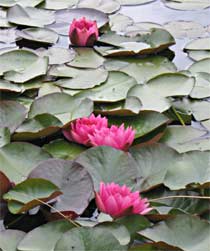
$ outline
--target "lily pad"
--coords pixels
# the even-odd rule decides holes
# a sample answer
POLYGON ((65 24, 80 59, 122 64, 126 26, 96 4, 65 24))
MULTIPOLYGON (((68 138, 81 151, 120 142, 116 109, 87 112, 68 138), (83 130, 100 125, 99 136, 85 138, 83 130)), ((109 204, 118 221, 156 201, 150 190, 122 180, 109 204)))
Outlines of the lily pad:
POLYGON ((114 102, 118 101, 123 100, 126 98, 128 90, 137 84, 134 78, 131 77, 124 73, 118 72, 109 72, 109 76, 105 83, 99 86, 100 87, 95 87, 89 90, 85 90, 81 92, 76 96, 79 98, 89 98, 94 101, 101 102, 114 102))
POLYGON ((202 72, 197 72, 199 73, 195 73, 195 77, 196 81, 195 80, 195 85, 191 93, 190 92, 190 97, 197 99, 207 98, 210 97, 210 74, 202 72))
POLYGON ((165 0, 164 3, 166 6, 167 7, 178 10, 187 10, 185 11, 194 10, 201 10, 209 7, 210 5, 209 1, 207 0, 187 0, 189 1, 181 0, 177 0, 179 1, 173 0, 165 0))
POLYGON ((28 175, 33 168, 41 161, 50 158, 50 155, 37 146, 28 143, 22 142, 19 143, 12 143, 8 144, 0 149, 0 159, 1 165, 0 170, 13 182, 17 183, 23 181, 28 175))
POLYGON ((163 184, 172 190, 176 190, 184 188, 190 184, 204 184, 209 182, 209 177, 210 167, 208 164, 210 151, 203 152, 199 151, 192 151, 185 153, 181 154, 171 148, 165 145, 157 144, 140 148, 136 147, 130 148, 130 152, 132 156, 137 162, 139 172, 142 178, 140 182, 140 191, 143 191, 151 189, 161 184, 163 184))
POLYGON ((63 212, 73 212, 78 215, 81 215, 87 207, 90 201, 93 197, 93 185, 92 180, 90 176, 86 170, 80 165, 67 160, 50 159, 41 163, 30 173, 29 178, 38 178, 45 179, 50 181, 59 187, 63 195, 59 196, 59 200, 55 202, 53 211, 57 210, 63 212))
POLYGON ((2 43, 8 44, 15 43, 19 38, 16 32, 17 32, 16 29, 17 28, 10 28, 6 29, 0 29, 0 42, 4 42, 2 43))
POLYGON ((18 126, 24 121, 27 112, 24 106, 15 101, 3 100, 1 101, 0 102, 0 128, 9 128, 11 133, 13 133, 18 126))
POLYGON ((187 50, 188 56, 194 60, 197 61, 207 58, 210 58, 210 51, 200 50, 187 50))
POLYGON ((190 215, 182 214, 184 215, 179 215, 175 216, 170 219, 166 220, 165 222, 161 222, 153 227, 139 232, 139 234, 155 242, 163 242, 175 247, 181 248, 183 250, 187 251, 208 250, 209 244, 209 237, 208 239, 210 228, 210 223, 202 220, 198 217, 190 215), (199 241, 201 237, 202 241, 199 241))
POLYGON ((93 147, 82 153, 80 155, 75 161, 84 167, 88 171, 92 178, 94 185, 95 191, 98 191, 100 182, 102 181, 106 183, 113 182, 123 185, 124 184, 131 186, 135 186, 137 181, 135 180, 138 176, 137 167, 135 162, 131 155, 122 151, 117 150, 111 147, 103 146, 93 147))
POLYGON ((7 144, 10 143, 11 138, 10 131, 7 127, 0 127, 0 147, 2 147, 7 144))
POLYGON ((119 13, 118 13, 114 15, 110 15, 109 18, 109 24, 112 31, 119 32, 124 32, 127 26, 132 25, 134 21, 129 17, 119 13))
POLYGON ((190 42, 186 45, 185 44, 185 49, 188 50, 210 50, 210 37, 205 37, 207 38, 199 38, 190 42))
POLYGON ((206 131, 198 130, 190 126, 168 126, 166 130, 164 135, 161 139, 160 142, 164 143, 173 148, 180 153, 187 152, 195 150, 202 151, 210 150, 210 141, 208 137, 205 137, 206 131))
POLYGON ((34 27, 36 28, 29 28, 17 31, 17 33, 16 34, 21 38, 32 41, 41 43, 52 44, 56 43, 58 39, 58 34, 50 29, 42 28, 34 27))
POLYGON ((138 5, 148 3, 155 1, 156 0, 116 0, 122 5, 126 5, 124 6, 131 5, 138 5))
POLYGON ((107 1, 105 0, 79 0, 78 4, 77 5, 78 8, 91 8, 96 9, 108 14, 115 12, 120 9, 120 3, 119 5, 118 1, 112 0, 107 1))
POLYGON ((188 69, 191 73, 203 72, 209 73, 210 71, 210 58, 206 58, 204 59, 203 59, 192 64, 188 69))
POLYGON ((19 5, 23 7, 34 7, 38 5, 45 0, 0 0, 0 6, 3 7, 11 7, 18 4, 19 5))
POLYGON ((24 238, 25 234, 25 232, 18 230, 13 230, 9 229, 0 232, 0 246, 1 250, 6 251, 15 251, 17 250, 17 246, 22 239, 24 238))
POLYGON ((52 67, 48 73, 49 75, 59 77, 66 77, 58 80, 54 83, 59 86, 71 89, 85 89, 92 88, 101 84, 107 80, 108 76, 108 72, 102 68, 94 69, 90 69, 86 70, 78 69, 64 65, 59 65, 61 66, 56 66, 52 67))
POLYGON ((77 118, 90 115, 93 110, 93 103, 92 101, 88 99, 84 99, 73 97, 67 94, 61 93, 53 93, 41 97, 35 100, 32 104, 30 108, 29 114, 29 118, 33 118, 37 115, 47 113, 53 115, 61 121, 61 122, 65 124, 77 118))
POLYGON ((65 220, 58 220, 60 221, 47 222, 49 223, 40 226, 34 229, 28 233, 27 234, 21 241, 18 245, 18 250, 23 251, 27 250, 28 251, 34 251, 36 248, 36 251, 44 251, 42 250, 49 251, 53 251, 56 243, 59 240, 63 233, 64 233, 72 228, 73 228, 73 226, 69 221, 65 220), (48 241, 46 241, 46 236, 47 238, 48 241))
POLYGON ((58 187, 49 181, 44 179, 28 179, 20 183, 13 188, 3 196, 4 199, 8 201, 8 207, 10 212, 14 214, 25 212, 37 206, 42 204, 41 201, 46 202, 51 200, 55 198, 59 195, 61 194, 58 187))
POLYGON ((168 97, 177 96, 185 96, 190 94, 194 85, 194 79, 185 75, 178 73, 166 73, 168 74, 163 74, 156 77, 150 80, 144 85, 137 85, 130 89, 128 93, 128 97, 131 96, 137 97, 141 100, 142 104, 142 110, 151 110, 161 112, 166 111, 172 105, 168 97))
POLYGON ((43 4, 41 6, 42 8, 47 9, 53 10, 68 9, 72 7, 78 3, 78 0, 45 0, 43 4))
POLYGON ((13 83, 11 83, 8 81, 0 79, 0 91, 7 91, 16 92, 20 92, 24 91, 24 89, 21 85, 13 83))
POLYGON ((75 48, 76 55, 75 56, 73 60, 67 64, 67 65, 80 68, 91 68, 95 69, 102 65, 105 60, 105 59, 96 53, 93 49, 89 48, 75 48))
POLYGON ((36 27, 44 27, 45 25, 52 24, 55 20, 55 18, 53 12, 52 12, 45 10, 32 7, 28 7, 24 8, 19 5, 15 5, 8 10, 7 14, 7 18, 9 22, 20 25, 36 27))
POLYGON ((86 150, 87 150, 87 148, 83 146, 72 142, 68 142, 62 139, 57 139, 59 140, 51 141, 50 143, 43 146, 43 149, 53 156, 55 158, 70 160, 75 158, 81 153, 86 150))

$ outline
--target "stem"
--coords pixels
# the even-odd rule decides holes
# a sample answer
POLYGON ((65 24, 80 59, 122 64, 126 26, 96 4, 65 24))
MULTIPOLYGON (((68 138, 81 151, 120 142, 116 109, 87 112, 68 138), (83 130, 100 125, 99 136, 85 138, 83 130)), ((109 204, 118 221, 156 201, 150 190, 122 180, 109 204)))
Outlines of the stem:
POLYGON ((78 225, 77 223, 66 216, 55 208, 49 204, 41 200, 37 199, 36 200, 45 205, 51 209, 55 210, 56 212, 57 213, 61 216, 66 220, 67 220, 76 227, 80 227, 79 223, 78 225))
POLYGON ((181 116, 173 106, 172 105, 172 109, 175 114, 180 122, 183 126, 186 126, 184 121, 181 116))
POLYGON ((182 198, 186 198, 201 199, 209 199, 210 201, 210 197, 208 196, 197 196, 183 195, 177 195, 175 196, 169 196, 157 198, 149 200, 149 202, 152 202, 165 199, 182 198))

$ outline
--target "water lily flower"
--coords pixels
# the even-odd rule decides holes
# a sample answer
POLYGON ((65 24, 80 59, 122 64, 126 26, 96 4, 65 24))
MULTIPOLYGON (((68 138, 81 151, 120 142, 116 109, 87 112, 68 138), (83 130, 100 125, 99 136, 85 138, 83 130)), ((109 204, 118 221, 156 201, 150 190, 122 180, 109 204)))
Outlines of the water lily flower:
POLYGON ((112 182, 113 183, 104 184, 102 181, 100 184, 100 188, 99 192, 95 192, 96 204, 98 208, 101 212, 111 215, 114 218, 116 218, 128 215, 137 214, 144 215, 151 211, 152 209, 149 205, 147 198, 143 198, 143 200, 140 196, 140 194, 138 191, 134 192, 131 192, 130 188, 125 185, 121 186, 112 182))
POLYGON ((132 130, 132 127, 124 128, 124 124, 123 123, 120 127, 113 125, 109 128, 103 127, 99 129, 101 130, 96 129, 94 133, 91 135, 89 135, 89 137, 90 141, 93 146, 102 146, 100 145, 110 146, 114 148, 122 150, 127 151, 129 147, 133 142, 135 134, 135 132, 136 131, 132 130))
POLYGON ((87 146, 91 146, 90 140, 89 136, 95 134, 93 133, 97 130, 101 130, 103 128, 107 128, 108 126, 108 122, 107 118, 103 117, 100 116, 102 115, 98 115, 97 117, 93 114, 92 113, 89 117, 85 117, 78 119, 70 124, 70 130, 68 129, 69 130, 64 129, 63 132, 64 136, 70 141, 73 141, 87 146))
POLYGON ((93 46, 95 42, 98 39, 99 33, 96 21, 87 20, 85 17, 81 17, 83 18, 76 20, 75 18, 73 21, 70 26, 69 33, 69 37, 72 44, 78 46, 84 47, 85 46, 93 46))

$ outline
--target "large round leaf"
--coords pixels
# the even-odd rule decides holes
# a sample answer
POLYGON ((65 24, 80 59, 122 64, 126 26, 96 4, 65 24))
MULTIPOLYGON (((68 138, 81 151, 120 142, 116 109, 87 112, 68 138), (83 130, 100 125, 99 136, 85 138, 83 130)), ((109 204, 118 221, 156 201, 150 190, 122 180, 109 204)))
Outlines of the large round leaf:
POLYGON ((65 124, 75 119, 80 117, 87 116, 92 112, 93 108, 93 102, 88 99, 82 99, 70 96, 70 95, 62 93, 53 93, 41 97, 35 100, 32 104, 30 108, 29 114, 29 118, 32 118, 39 114, 48 113, 53 115, 56 117, 65 124))
POLYGON ((209 73, 210 71, 210 58, 207 58, 203 59, 192 64, 188 69, 188 70, 194 74, 195 73, 200 72, 204 72, 209 73))
POLYGON ((54 10, 64 9, 68 9, 76 4, 77 4, 78 0, 45 0, 43 4, 42 3, 42 8, 54 10))
POLYGON ((98 87, 92 88, 93 89, 83 91, 78 94, 77 97, 82 98, 86 97, 89 98, 94 101, 103 102, 114 102, 118 101, 123 100, 126 98, 127 93, 129 89, 137 84, 134 78, 131 77, 124 73, 120 72, 109 72, 109 76, 105 83, 103 84, 98 87))
POLYGON ((11 213, 16 214, 24 212, 29 210, 39 205, 43 205, 41 201, 46 202, 51 200, 61 194, 58 187, 49 181, 44 179, 28 179, 20 183, 13 188, 3 196, 4 199, 8 201, 8 207, 11 213))
POLYGON ((80 154, 80 155, 75 161, 83 166, 90 174, 92 178, 94 183, 94 187, 97 192, 100 182, 102 181, 106 183, 109 182, 113 182, 121 184, 126 184, 132 186, 136 185, 137 180, 138 176, 137 167, 135 162, 129 154, 119 150, 114 149, 111 147, 102 146, 91 148, 84 152, 80 154))
POLYGON ((147 190, 153 188, 158 185, 163 184, 173 190, 185 188, 188 184, 197 183, 201 184, 208 183, 209 179, 210 167, 208 163, 210 151, 203 152, 197 151, 192 151, 187 153, 181 154, 178 153, 173 149, 161 144, 157 145, 159 144, 140 148, 134 147, 130 149, 131 154, 138 164, 139 173, 141 174, 142 178, 140 188, 140 190, 147 190))
POLYGON ((60 221, 56 221, 50 222, 34 229, 27 234, 18 245, 18 250, 21 251, 35 251, 33 250, 40 251, 53 251, 55 247, 56 242, 59 240, 63 233, 64 233, 72 228, 73 226, 69 221, 65 220, 58 220, 60 221))
POLYGON ((143 106, 141 110, 151 110, 161 112, 165 111, 170 108, 171 104, 168 98, 174 96, 184 96, 189 95, 194 85, 194 79, 185 75, 178 73, 169 73, 167 74, 163 74, 156 77, 150 80, 144 85, 137 85, 130 89, 128 93, 128 97, 131 96, 138 97, 141 101, 143 106))
POLYGON ((4 100, 0 101, 0 128, 9 128, 11 133, 13 133, 18 126, 24 121, 27 112, 25 107, 17 102, 13 101, 4 100))
POLYGON ((87 207, 89 203, 93 196, 93 187, 92 180, 90 176, 86 170, 81 166, 75 163, 74 165, 71 161, 60 160, 56 159, 52 159, 43 162, 39 165, 30 173, 29 178, 41 178, 49 180, 58 186, 63 194, 60 196, 58 201, 54 205, 54 209, 65 212, 73 212, 79 215, 83 213, 83 212, 87 207))
POLYGON ((7 15, 8 21, 15 24, 27 26, 40 27, 44 27, 45 25, 52 24, 55 20, 53 12, 47 11, 45 10, 32 7, 28 7, 24 8, 19 5, 15 5, 8 10, 7 15))
POLYGON ((73 229, 63 234, 59 241, 57 243, 55 249, 55 251, 74 250, 87 251, 85 250, 98 251, 98 250, 105 251, 111 251, 115 250, 122 251, 128 250, 126 246, 122 246, 110 231, 108 230, 97 228, 89 228, 81 227, 79 228, 73 229))
POLYGON ((195 73, 195 85, 191 93, 190 92, 190 97, 197 99, 207 98, 210 97, 210 75, 209 73, 201 72, 197 72, 199 73, 195 73))
POLYGON ((10 230, 1 231, 0 234, 0 249, 3 251, 16 251, 19 243, 24 237, 25 236, 25 232, 17 230, 13 230, 9 229, 10 230))
POLYGON ((124 6, 129 5, 138 5, 148 3, 155 1, 156 0, 116 0, 122 5, 126 5, 124 6))
POLYGON ((28 143, 24 143, 19 142, 21 143, 12 143, 0 148, 0 164, 1 162, 0 170, 6 174, 9 179, 13 182, 17 183, 20 182, 25 179, 32 169, 41 161, 50 158, 50 155, 38 147, 28 143))
POLYGON ((0 6, 5 7, 11 7, 17 4, 23 7, 34 7, 41 3, 42 2, 44 1, 42 0, 0 0, 0 6))
POLYGON ((209 241, 210 223, 202 220, 195 216, 188 215, 179 215, 172 217, 172 218, 158 224, 151 228, 139 232, 139 234, 155 242, 163 242, 175 247, 181 248, 182 250, 189 251, 208 250, 209 246, 209 241))
POLYGON ((188 1, 182 0, 178 1, 172 0, 164 0, 164 3, 167 7, 178 10, 199 10, 207 8, 210 6, 210 4, 208 0, 198 0, 188 1))

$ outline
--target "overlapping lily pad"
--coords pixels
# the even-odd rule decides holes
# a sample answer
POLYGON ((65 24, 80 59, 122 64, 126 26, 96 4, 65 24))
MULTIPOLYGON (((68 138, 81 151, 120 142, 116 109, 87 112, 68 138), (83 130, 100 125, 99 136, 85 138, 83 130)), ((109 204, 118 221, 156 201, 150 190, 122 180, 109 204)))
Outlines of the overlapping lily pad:
POLYGON ((0 2, 0 6, 3 7, 11 7, 18 4, 19 5, 23 7, 34 7, 38 5, 45 0, 1 0, 0 2))
POLYGON ((173 0, 165 0, 164 3, 167 7, 178 10, 199 10, 207 8, 210 6, 210 4, 208 0, 193 0, 189 1, 181 0, 177 1, 173 0))

